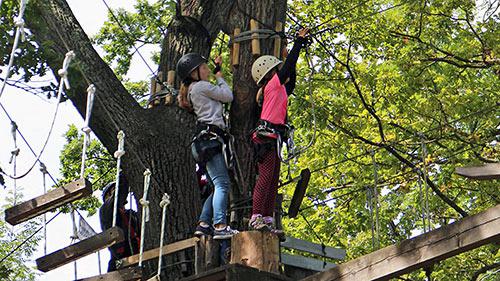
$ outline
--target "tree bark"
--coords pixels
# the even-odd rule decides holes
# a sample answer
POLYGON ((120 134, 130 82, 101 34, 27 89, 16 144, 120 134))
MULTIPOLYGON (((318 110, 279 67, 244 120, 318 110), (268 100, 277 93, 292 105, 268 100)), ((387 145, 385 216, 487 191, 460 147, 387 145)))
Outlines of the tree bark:
MULTIPOLYGON (((125 144, 126 153, 123 159, 122 168, 131 185, 131 189, 137 198, 142 197, 144 169, 148 168, 153 172, 149 196, 151 221, 146 225, 145 238, 145 249, 157 248, 159 244, 161 216, 159 203, 164 192, 170 194, 171 202, 167 210, 166 243, 191 237, 201 207, 200 200, 195 177, 194 164, 190 151, 190 143, 194 125, 194 117, 176 106, 165 106, 144 110, 125 89, 110 67, 99 57, 65 0, 35 0, 29 2, 27 22, 38 43, 50 50, 45 58, 55 75, 61 66, 66 52, 72 49, 77 56, 69 70, 71 89, 65 93, 81 115, 85 115, 86 89, 89 84, 95 84, 97 92, 89 126, 112 155, 117 148, 116 133, 121 129, 126 133, 125 144)), ((285 0, 241 1, 219 0, 215 1, 187 0, 178 2, 178 10, 163 40, 159 70, 165 75, 159 79, 165 80, 168 70, 174 70, 177 60, 186 52, 197 52, 208 57, 213 42, 221 30, 230 34, 235 27, 249 30, 249 14, 273 28, 277 18, 284 22, 286 4, 285 0)), ((256 88, 250 74, 253 61, 249 41, 241 43, 240 66, 234 70, 235 98, 231 107, 231 119, 232 133, 236 136, 239 160, 242 165, 243 184, 248 191, 254 186, 254 174, 253 153, 247 134, 254 126, 257 119, 254 99, 256 88)), ((162 280, 173 280, 181 277, 181 266, 168 267, 162 280)), ((272 54, 273 40, 261 40, 262 54, 272 54)), ((156 271, 156 262, 146 263, 145 273, 148 277, 156 271)), ((182 255, 172 255, 165 259, 166 264, 178 262, 182 255)))

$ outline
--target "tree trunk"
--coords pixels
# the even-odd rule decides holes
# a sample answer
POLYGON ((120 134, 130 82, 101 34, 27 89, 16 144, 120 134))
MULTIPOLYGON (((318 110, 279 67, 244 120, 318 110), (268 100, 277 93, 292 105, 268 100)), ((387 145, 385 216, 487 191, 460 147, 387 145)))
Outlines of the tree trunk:
MULTIPOLYGON (((117 149, 116 133, 122 129, 126 135, 122 168, 131 185, 131 189, 138 199, 143 194, 143 172, 147 167, 153 172, 149 196, 151 221, 147 224, 145 234, 145 249, 157 248, 159 244, 161 213, 159 203, 164 192, 170 194, 171 202, 167 210, 166 243, 186 238, 192 235, 201 206, 195 202, 200 202, 189 144, 193 133, 194 117, 176 106, 157 107, 147 110, 142 108, 126 90, 111 69, 99 56, 64 0, 37 0, 29 2, 26 20, 38 43, 50 49, 50 55, 45 58, 54 73, 60 68, 66 52, 72 49, 77 56, 69 70, 71 89, 66 91, 68 97, 81 115, 85 115, 86 89, 90 83, 98 88, 89 126, 111 154, 117 149)), ((178 13, 169 26, 162 47, 160 70, 166 75, 168 70, 174 70, 177 61, 183 54, 192 51, 208 56, 213 42, 221 30, 230 34, 236 26, 244 31, 249 29, 250 14, 270 27, 274 26, 276 19, 284 21, 286 4, 285 0, 245 1, 220 0, 216 1, 178 1, 178 13)), ((245 189, 252 189, 254 182, 253 152, 247 134, 254 126, 257 119, 254 99, 256 88, 250 74, 253 60, 249 41, 241 43, 240 66, 234 70, 235 97, 231 109, 231 127, 237 141, 237 150, 242 169, 245 189)), ((174 280, 181 276, 181 265, 167 268, 168 275, 161 280, 174 280)), ((262 54, 272 54, 273 40, 261 40, 262 54)), ((156 262, 146 263, 145 273, 148 277, 156 271, 156 262)), ((166 264, 179 262, 181 255, 172 255, 164 260, 166 264)))

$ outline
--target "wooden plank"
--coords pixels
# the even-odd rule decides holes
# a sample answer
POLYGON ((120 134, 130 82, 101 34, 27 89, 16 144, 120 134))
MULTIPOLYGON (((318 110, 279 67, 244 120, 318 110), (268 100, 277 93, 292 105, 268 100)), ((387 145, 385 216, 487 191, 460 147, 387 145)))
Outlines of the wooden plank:
POLYGON ((256 268, 257 269, 270 272, 279 273, 279 241, 277 236, 269 232, 253 231, 246 231, 234 235, 231 240, 231 263, 236 264, 237 263, 256 268))
MULTIPOLYGON (((233 42, 232 60, 232 65, 234 66, 238 66, 239 64, 240 43, 235 42, 234 44, 233 42)), ((234 31, 234 37, 232 38, 235 38, 240 34, 241 30, 240 28, 235 28, 234 31)))
POLYGON ((336 267, 309 277, 303 280, 311 281, 340 280, 387 280, 413 271, 419 268, 424 268, 442 260, 490 243, 500 242, 500 204, 481 213, 467 217, 462 220, 435 230, 401 242, 399 245, 393 245, 379 250, 351 261, 347 262, 336 267))
POLYGON ((456 168, 456 173, 465 177, 473 179, 484 180, 500 179, 500 163, 487 163, 480 166, 460 167, 456 168))
POLYGON ((219 267, 215 269, 205 272, 201 274, 187 277, 180 280, 181 281, 229 281, 227 280, 236 281, 291 281, 296 279, 291 279, 285 276, 260 270, 250 267, 239 264, 231 264, 219 267))
POLYGON ((306 192, 310 178, 311 174, 309 169, 307 168, 303 170, 302 169, 300 176, 300 178, 296 186, 290 205, 288 213, 289 218, 295 218, 298 214, 301 204, 306 192))
POLYGON ((282 253, 281 256, 281 261, 283 264, 300 268, 316 271, 318 272, 335 267, 337 265, 329 262, 325 262, 321 260, 316 259, 297 255, 293 255, 282 253))
POLYGON ((92 184, 87 180, 82 178, 58 188, 52 190, 40 196, 14 206, 5 210, 5 220, 12 225, 16 225, 25 221, 53 210, 65 204, 82 198, 92 194, 92 184))
POLYGON ((286 237, 286 240, 283 242, 281 242, 281 246, 285 248, 292 249, 313 254, 318 256, 341 260, 345 259, 346 255, 346 249, 335 248, 326 246, 325 245, 324 250, 322 245, 314 243, 304 240, 291 237, 286 237))
POLYGON ((175 80, 175 71, 173 70, 171 70, 167 72, 167 84, 171 85, 169 86, 174 86, 175 80))
MULTIPOLYGON (((252 39, 253 37, 251 44, 252 54, 255 56, 259 56, 261 52, 260 49, 260 41, 258 37, 258 33, 252 33, 252 39)), ((251 18, 250 23, 251 30, 257 30, 259 27, 258 23, 256 20, 252 19, 251 18)))
POLYGON ((47 255, 36 260, 37 267, 41 272, 46 272, 71 262, 100 250, 111 246, 117 243, 124 241, 124 235, 122 229, 118 227, 114 227, 94 236, 47 255))
POLYGON ((129 267, 131 268, 126 268, 97 276, 82 279, 76 280, 79 281, 131 281, 142 280, 142 268, 140 267, 129 267))
MULTIPOLYGON (((274 43, 274 56, 278 58, 279 59, 281 59, 281 53, 282 49, 281 44, 281 37, 276 37, 274 43)), ((275 31, 278 32, 282 32, 283 28, 283 26, 282 22, 278 21, 276 22, 275 31)))
MULTIPOLYGON (((176 242, 163 246, 163 255, 166 255, 193 247, 195 247, 199 239, 195 237, 187 239, 176 242)), ((130 266, 139 263, 139 254, 137 254, 120 260, 117 264, 121 264, 120 266, 121 268, 130 266)), ((152 260, 150 259, 158 258, 159 254, 159 248, 155 248, 144 252, 143 255, 143 261, 152 260)))

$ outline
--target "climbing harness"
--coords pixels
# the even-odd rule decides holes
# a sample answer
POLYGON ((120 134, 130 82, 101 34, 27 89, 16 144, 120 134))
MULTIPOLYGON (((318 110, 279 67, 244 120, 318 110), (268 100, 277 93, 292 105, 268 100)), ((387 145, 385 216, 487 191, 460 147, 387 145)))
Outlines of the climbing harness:
MULTIPOLYGON (((25 41, 24 20, 23 18, 27 0, 21 0, 19 14, 14 20, 15 25, 16 29, 14 41, 12 50, 10 56, 8 65, 6 70, 6 74, 0 89, 0 98, 2 95, 4 90, 11 72, 13 66, 15 53, 18 47, 19 42, 20 38, 23 42, 25 41)), ((1 1, 0 4, 1 7, 1 1)))
POLYGON ((115 183, 114 200, 113 219, 112 223, 112 227, 115 227, 116 225, 117 220, 116 219, 118 211, 118 203, 119 183, 121 170, 120 165, 121 167, 121 157, 125 154, 124 145, 125 133, 121 130, 120 130, 117 135, 118 143, 118 150, 114 152, 114 157, 117 158, 117 169, 115 183))
POLYGON ((149 221, 149 201, 147 201, 147 197, 150 184, 151 172, 149 169, 146 169, 144 173, 144 189, 143 196, 139 201, 139 202, 142 206, 141 232, 140 245, 139 267, 140 266, 142 266, 144 245, 144 241, 145 223, 149 221))

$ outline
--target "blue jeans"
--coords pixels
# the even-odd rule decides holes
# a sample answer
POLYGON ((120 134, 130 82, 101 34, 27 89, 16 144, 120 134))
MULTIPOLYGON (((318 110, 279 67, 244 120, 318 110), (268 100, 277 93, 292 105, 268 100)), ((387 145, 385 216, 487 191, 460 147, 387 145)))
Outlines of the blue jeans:
MULTIPOLYGON (((221 224, 226 224, 226 213, 228 198, 228 194, 230 186, 230 181, 226 165, 222 152, 213 156, 206 164, 207 172, 214 186, 214 192, 205 200, 199 220, 210 224, 212 221, 214 225, 221 224)), ((192 154, 196 153, 194 150, 192 154)))

